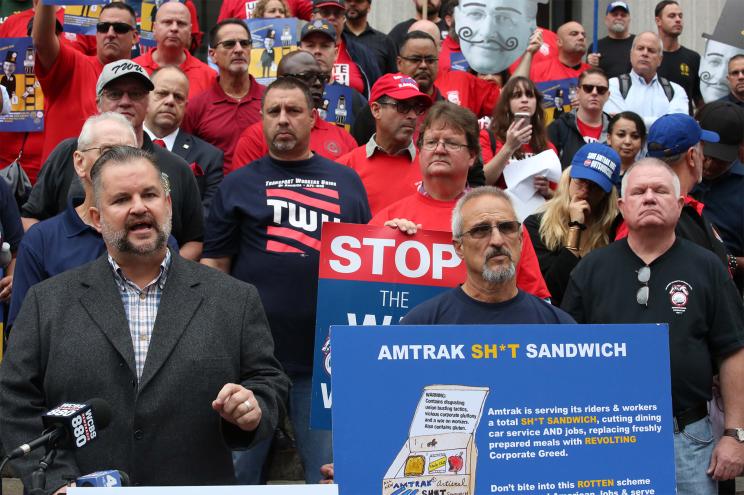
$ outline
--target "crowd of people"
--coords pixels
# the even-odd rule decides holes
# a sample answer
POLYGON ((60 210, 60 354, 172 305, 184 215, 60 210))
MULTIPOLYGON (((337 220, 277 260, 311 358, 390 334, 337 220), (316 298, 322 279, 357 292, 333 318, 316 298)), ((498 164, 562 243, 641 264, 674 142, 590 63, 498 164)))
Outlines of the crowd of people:
MULTIPOLYGON (((65 35, 61 8, 35 0, 33 8, 10 16, 0 27, 0 37, 33 37, 35 72, 45 98, 45 128, 39 133, 0 133, 0 165, 18 159, 34 184, 27 198, 20 198, 0 179, 0 226, 13 255, 0 282, 0 300, 8 307, 0 381, 0 437, 6 450, 41 434, 41 414, 59 403, 101 397, 115 411, 105 436, 85 451, 61 451, 46 473, 48 493, 64 492, 71 478, 102 469, 120 469, 140 485, 260 484, 266 481, 266 458, 287 417, 308 483, 333 480, 331 432, 309 428, 321 226, 328 221, 391 227, 411 236, 425 229, 448 231, 468 273, 464 284, 412 310, 402 324, 473 323, 669 323, 678 494, 730 493, 730 482, 744 470, 744 166, 744 54, 727 59, 728 94, 714 101, 705 100, 698 75, 701 56, 678 43, 685 19, 677 1, 662 0, 652 12, 658 31, 630 34, 630 7, 625 1, 610 1, 604 18, 609 34, 591 51, 583 25, 572 20, 551 31, 534 26, 538 0, 520 0, 496 15, 503 1, 413 0, 417 14, 384 34, 368 24, 372 0, 223 0, 218 22, 201 34, 193 1, 167 1, 159 5, 153 19, 154 47, 133 58, 139 39, 136 12, 124 1, 102 5, 94 37, 65 35), (276 60, 276 80, 265 86, 251 74, 253 37, 245 18, 300 18, 299 44, 276 60), (526 212, 516 207, 507 170, 546 152, 561 168, 560 180, 536 173, 529 184, 540 205, 526 212), (495 70, 495 60, 510 34, 519 37, 519 58, 495 70), (723 403, 721 432, 713 436, 708 408, 723 403), (564 100, 541 89, 564 80, 574 81, 564 100), (212 66, 192 55, 204 36, 212 66), (327 94, 333 90, 349 97, 330 110, 327 94)), ((33 452, 11 466, 28 487, 42 454, 33 452)))

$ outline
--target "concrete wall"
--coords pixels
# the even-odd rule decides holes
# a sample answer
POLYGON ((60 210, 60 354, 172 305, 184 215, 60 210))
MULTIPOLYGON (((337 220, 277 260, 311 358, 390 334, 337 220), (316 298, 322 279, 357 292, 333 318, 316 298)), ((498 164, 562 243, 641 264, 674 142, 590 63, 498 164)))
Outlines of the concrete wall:
MULTIPOLYGON (((704 49, 704 38, 700 35, 712 32, 719 17, 725 0, 678 0, 684 12, 685 27, 680 42, 687 47, 702 53, 704 49)), ((370 15, 370 25, 386 33, 398 22, 414 16, 413 0, 372 0, 372 9, 370 15)), ((649 30, 656 31, 653 11, 658 0, 627 0, 631 10, 631 32, 636 33, 649 30)), ((582 22, 590 39, 593 27, 593 0, 574 0, 572 12, 575 20, 582 22)), ((610 0, 599 0, 600 7, 598 29, 598 37, 604 37, 607 33, 603 20, 606 7, 610 0)), ((566 0, 550 0, 554 3, 566 0)))

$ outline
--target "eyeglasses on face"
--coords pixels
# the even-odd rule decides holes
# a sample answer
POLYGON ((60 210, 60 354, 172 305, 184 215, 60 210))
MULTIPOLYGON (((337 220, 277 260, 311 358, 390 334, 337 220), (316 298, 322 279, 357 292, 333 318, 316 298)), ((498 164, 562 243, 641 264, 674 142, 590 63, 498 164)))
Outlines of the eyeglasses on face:
POLYGON ((86 152, 96 150, 99 152, 99 155, 102 155, 109 151, 114 147, 112 146, 101 146, 99 147, 93 147, 81 150, 79 151, 82 152, 86 152))
POLYGON ((96 29, 98 33, 108 33, 111 27, 113 27, 116 34, 124 34, 129 32, 135 29, 134 27, 126 23, 122 22, 100 22, 96 24, 96 29))
POLYGON ((378 101, 377 103, 381 105, 385 105, 395 107, 396 111, 402 114, 407 114, 411 111, 414 111, 416 115, 421 115, 427 111, 428 106, 422 103, 414 101, 407 101, 378 101))
POLYGON ((424 62, 428 65, 434 64, 438 61, 438 57, 434 56, 404 56, 400 56, 401 59, 418 65, 424 62))
POLYGON ((301 73, 287 73, 282 75, 285 77, 293 77, 301 80, 307 83, 312 83, 318 80, 323 84, 326 84, 330 80, 330 76, 326 73, 314 71, 308 71, 301 73))
POLYGON ((215 48, 219 47, 221 44, 225 49, 229 50, 233 49, 239 43, 242 48, 246 48, 251 47, 252 41, 248 39, 230 39, 224 40, 216 43, 215 48))
POLYGON ((450 152, 456 152, 462 149, 467 147, 467 144, 462 144, 444 140, 439 140, 430 139, 422 141, 422 148, 428 151, 435 151, 440 143, 444 146, 444 149, 450 152))
POLYGON ((729 72, 729 76, 735 77, 739 77, 744 75, 744 69, 734 69, 736 70, 732 70, 729 72))
POLYGON ((109 89, 103 89, 103 95, 110 100, 114 101, 118 101, 123 98, 124 94, 127 94, 129 98, 134 101, 139 101, 149 94, 149 91, 143 89, 139 90, 131 90, 109 89))
POLYGON ((644 285, 639 288, 636 294, 636 299, 638 304, 642 305, 647 307, 649 299, 649 288, 648 283, 650 279, 651 271, 649 266, 642 266, 637 272, 637 280, 644 285))
POLYGON ((581 84, 581 86, 582 90, 588 94, 590 94, 596 89, 598 95, 602 95, 606 94, 608 90, 608 86, 604 86, 588 84, 581 84))
POLYGON ((515 220, 513 221, 506 221, 493 224, 486 223, 477 225, 461 235, 465 236, 468 235, 474 239, 480 240, 483 239, 488 238, 492 235, 493 229, 497 229, 502 236, 512 236, 518 233, 522 224, 515 220))

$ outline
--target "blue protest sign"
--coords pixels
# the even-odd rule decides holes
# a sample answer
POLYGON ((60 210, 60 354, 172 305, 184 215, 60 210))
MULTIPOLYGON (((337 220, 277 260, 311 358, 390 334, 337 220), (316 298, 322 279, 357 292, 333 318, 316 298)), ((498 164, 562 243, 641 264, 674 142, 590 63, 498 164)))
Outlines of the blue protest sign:
POLYGON ((325 84, 323 99, 323 104, 318 110, 322 119, 330 123, 344 128, 349 132, 354 122, 355 118, 352 106, 353 92, 352 88, 337 83, 325 84))
POLYGON ((395 325, 412 307, 462 282, 465 278, 465 271, 451 244, 451 234, 437 231, 420 231, 413 237, 387 227, 372 227, 364 225, 336 223, 324 223, 322 232, 317 305, 311 417, 311 428, 327 429, 331 427, 332 390, 331 383, 331 349, 328 338, 328 331, 331 325, 343 324, 354 325, 395 325))
POLYGON ((0 112, 0 132, 33 132, 43 130, 44 122, 44 100, 41 87, 34 73, 35 61, 35 54, 31 38, 0 38, 0 61, 2 61, 2 72, 0 76, 0 91, 3 103, 0 112))
POLYGON ((260 19, 254 18, 244 20, 251 33, 252 42, 250 72, 261 84, 268 85, 276 79, 278 63, 285 54, 298 49, 299 31, 298 18, 275 18, 271 19, 265 18, 260 19))
POLYGON ((333 433, 336 480, 340 494, 424 495, 523 494, 580 494, 627 495, 634 493, 672 494, 675 490, 673 435, 667 325, 566 325, 331 327, 331 342, 334 352, 334 374, 333 433))

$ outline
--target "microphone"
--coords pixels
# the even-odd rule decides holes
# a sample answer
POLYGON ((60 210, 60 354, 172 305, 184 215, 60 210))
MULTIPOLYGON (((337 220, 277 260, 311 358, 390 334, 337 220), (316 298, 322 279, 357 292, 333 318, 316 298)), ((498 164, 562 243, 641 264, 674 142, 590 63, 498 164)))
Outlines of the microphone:
POLYGON ((45 429, 41 436, 11 451, 7 456, 9 460, 22 457, 41 446, 68 449, 80 448, 96 438, 98 430, 104 429, 111 422, 111 408, 105 400, 96 398, 83 404, 73 403, 64 403, 42 415, 42 419, 45 429))
POLYGON ((130 481, 129 476, 125 472, 118 470, 108 470, 104 471, 99 471, 83 476, 77 478, 76 483, 76 487, 111 487, 130 486, 130 481))

